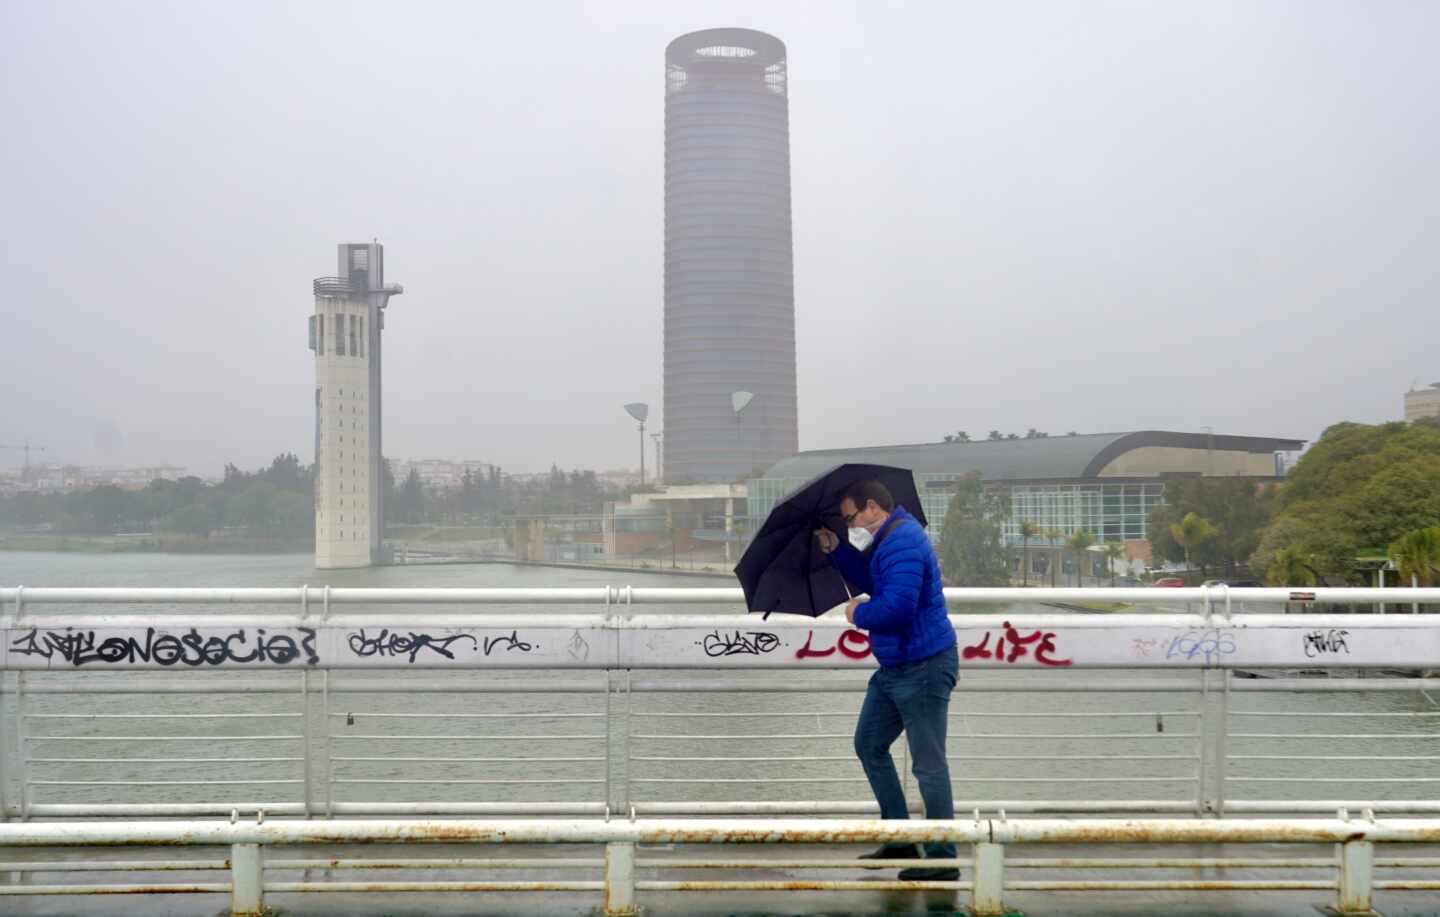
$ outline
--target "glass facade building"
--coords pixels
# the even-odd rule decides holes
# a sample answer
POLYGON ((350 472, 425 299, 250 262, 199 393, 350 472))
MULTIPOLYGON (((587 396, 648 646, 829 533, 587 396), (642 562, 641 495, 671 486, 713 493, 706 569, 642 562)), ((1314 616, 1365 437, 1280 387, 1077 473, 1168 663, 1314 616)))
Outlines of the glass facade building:
MULTIPOLYGON (((1002 530, 1007 544, 1021 546, 1020 525, 1031 521, 1043 531, 1070 534, 1083 529, 1103 542, 1132 542, 1146 539, 1146 520, 1153 509, 1165 501, 1165 479, 1210 476, 1239 477, 1262 481, 1278 481, 1275 453, 1300 450, 1304 441, 1278 438, 1142 431, 1127 433, 881 447, 801 453, 770 468, 765 477, 749 481, 748 513, 760 521, 786 493, 841 463, 867 463, 912 469, 932 539, 939 539, 957 480, 977 472, 989 491, 1009 498, 1011 512, 1002 530)), ((1032 545, 1054 543, 1059 538, 1045 535, 1030 539, 1032 545)))

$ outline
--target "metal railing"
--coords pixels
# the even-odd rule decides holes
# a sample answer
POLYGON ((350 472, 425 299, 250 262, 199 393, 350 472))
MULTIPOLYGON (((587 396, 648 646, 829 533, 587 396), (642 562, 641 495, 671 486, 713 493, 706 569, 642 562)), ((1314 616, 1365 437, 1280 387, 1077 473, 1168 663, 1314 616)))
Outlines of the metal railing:
MULTIPOLYGON (((738 589, 395 590, 302 588, 294 589, 0 589, 0 812, 6 817, 180 817, 237 813, 317 819, 345 816, 604 816, 605 821, 563 823, 585 832, 665 816, 856 816, 876 813, 850 747, 850 729, 872 660, 864 636, 840 619, 678 614, 662 606, 738 603, 738 589), (537 606, 600 605, 598 614, 537 606), (134 614, 90 607, 144 605, 134 614)), ((1435 666, 1440 657, 1440 615, 1261 615, 1252 609, 1286 603, 1375 602, 1377 590, 1214 589, 946 590, 952 604, 1125 599, 1166 608, 1193 602, 1195 613, 954 615, 963 663, 950 725, 958 812, 1042 813, 1188 815, 1196 820, 1093 821, 1140 839, 1140 825, 1205 824, 1233 816, 1373 811, 1381 816, 1440 813, 1437 682, 1419 677, 1304 677, 1435 666)), ((270 891, 559 889, 554 882, 520 878, 478 882, 264 883, 270 891)), ((1103 882, 1057 878, 1004 884, 1017 890, 1216 887, 1177 880, 1103 882)), ((1106 863, 1071 858, 1009 863, 1009 868, 1159 869, 1171 861, 1130 857, 1106 863)), ((896 883, 784 877, 754 888, 887 889, 896 883)), ((741 883, 646 880, 627 892, 753 887, 741 883)), ((1341 879, 1301 879, 1264 888, 1342 888, 1344 871, 1370 868, 1341 858, 1341 879)), ((1385 602, 1440 602, 1440 590, 1386 589, 1385 602)), ((231 835, 233 866, 253 874, 261 857, 231 835)), ((455 867, 529 870, 522 859, 473 861, 445 859, 455 867)), ((978 875, 973 883, 947 884, 997 902, 1001 885, 978 875)), ((259 884, 237 880, 194 889, 233 893, 242 904, 259 884)), ((609 873, 560 885, 575 891, 611 888, 609 873)), ((840 831, 845 823, 825 819, 809 830, 840 831)), ((419 869, 430 861, 363 861, 419 869)), ((794 868, 854 867, 850 860, 809 864, 794 868)), ((22 838, 49 825, 10 825, 22 838)), ((602 831, 584 842, 624 845, 602 831)), ((743 867, 709 859, 686 868, 743 867)), ((982 872, 979 853, 964 866, 982 872)))
MULTIPOLYGON (((1329 820, 1064 820, 981 818, 942 821, 818 820, 559 820, 455 821, 163 822, 0 825, 0 847, 229 846, 228 860, 116 861, 84 864, 87 871, 229 872, 228 881, 201 883, 0 885, 0 896, 135 893, 229 893, 234 915, 264 914, 267 893, 415 892, 602 892, 606 917, 637 914, 638 892, 939 890, 968 891, 973 914, 1004 915, 1006 891, 1183 891, 1334 890, 1334 913, 1370 914, 1373 891, 1437 891, 1440 883, 1433 878, 1374 878, 1375 868, 1432 869, 1440 866, 1437 857, 1375 857, 1375 844, 1440 844, 1440 819, 1382 820, 1339 813, 1329 820), (971 846, 971 857, 926 862, 970 871, 971 879, 948 881, 852 880, 814 877, 838 869, 908 865, 906 860, 883 863, 836 857, 688 858, 661 851, 637 860, 637 845, 924 843, 938 841, 971 846), (267 858, 266 847, 353 844, 604 844, 604 859, 450 857, 376 860, 267 858), (1140 857, 1031 858, 1006 861, 1005 846, 1024 844, 1328 844, 1336 847, 1335 858, 1255 857, 1202 858, 1140 857), (1310 873, 1305 879, 1176 878, 1109 880, 1067 877, 1008 881, 1006 870, 1189 870, 1288 869, 1310 873), (545 879, 363 881, 282 881, 272 877, 283 872, 341 872, 355 868, 403 870, 495 870, 543 872, 545 879), (638 878, 640 869, 668 877, 696 870, 766 870, 771 876, 745 879, 638 878), (555 879, 556 870, 577 870, 600 878, 555 879)), ((0 870, 29 873, 72 872, 78 864, 11 858, 0 870)))

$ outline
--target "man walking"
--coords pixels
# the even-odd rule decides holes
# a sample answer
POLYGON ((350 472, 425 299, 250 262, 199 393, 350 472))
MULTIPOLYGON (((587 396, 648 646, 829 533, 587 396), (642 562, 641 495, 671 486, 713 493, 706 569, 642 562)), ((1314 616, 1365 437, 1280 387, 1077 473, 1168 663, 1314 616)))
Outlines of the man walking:
MULTIPOLYGON (((906 735, 927 819, 954 819, 954 807, 945 747, 949 699, 958 675, 957 637, 948 619, 939 565, 926 532, 903 507, 896 507, 890 491, 876 480, 858 482, 847 489, 838 507, 848 529, 848 543, 842 543, 829 529, 816 530, 821 548, 855 590, 869 595, 868 600, 852 599, 846 606, 847 621, 868 633, 871 649, 880 667, 870 679, 854 737, 855 750, 885 819, 908 819, 906 800, 890 749, 903 729, 906 735)), ((915 868, 901 870, 901 880, 957 880, 960 872, 955 867, 915 868)), ((860 858, 865 859, 917 859, 921 854, 915 845, 886 846, 860 858)), ((953 843, 926 843, 923 856, 928 859, 954 859, 953 843)))

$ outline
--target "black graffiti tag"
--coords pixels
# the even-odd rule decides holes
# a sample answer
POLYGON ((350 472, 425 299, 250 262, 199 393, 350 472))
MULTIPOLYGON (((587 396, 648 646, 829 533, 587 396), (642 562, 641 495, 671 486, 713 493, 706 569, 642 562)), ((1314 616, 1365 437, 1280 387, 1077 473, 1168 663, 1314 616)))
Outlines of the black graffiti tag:
POLYGON ((348 635, 350 650, 358 657, 408 657, 408 662, 413 664, 422 652, 432 652, 449 659, 456 658, 450 647, 458 641, 469 640, 474 650, 479 648, 479 641, 471 634, 455 634, 438 637, 432 634, 415 632, 403 633, 382 629, 377 635, 371 636, 363 629, 348 635))
POLYGON ((304 656, 306 666, 319 663, 315 645, 316 630, 301 627, 299 640, 287 633, 267 633, 265 629, 256 629, 252 639, 243 628, 224 635, 202 635, 196 628, 177 634, 157 634, 154 628, 147 628, 143 635, 113 636, 98 639, 94 631, 61 631, 32 629, 12 642, 9 650, 15 654, 42 658, 49 662, 59 659, 71 665, 153 663, 167 667, 179 664, 192 667, 256 663, 287 665, 304 656))
POLYGON ((735 655, 763 655, 774 651, 780 644, 779 638, 771 632, 742 632, 738 630, 722 634, 717 630, 704 637, 700 644, 708 657, 719 657, 735 655))
POLYGON ((1316 630, 1303 635, 1303 647, 1306 656, 1310 658, 1330 654, 1350 653, 1346 638, 1349 632, 1343 629, 1329 629, 1327 630, 1316 630))
POLYGON ((518 638, 518 631, 514 631, 509 635, 484 639, 483 652, 488 657, 496 649, 526 653, 538 647, 518 638))

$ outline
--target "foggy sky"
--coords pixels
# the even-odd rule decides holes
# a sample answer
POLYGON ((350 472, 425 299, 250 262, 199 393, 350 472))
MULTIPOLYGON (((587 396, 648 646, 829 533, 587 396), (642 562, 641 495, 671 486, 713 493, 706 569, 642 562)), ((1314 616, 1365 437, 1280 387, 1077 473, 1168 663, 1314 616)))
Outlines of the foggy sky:
MULTIPOLYGON (((386 319, 385 453, 490 460, 512 471, 636 465, 637 435, 621 404, 661 401, 664 46, 679 33, 720 25, 764 29, 788 44, 801 449, 938 440, 947 432, 1175 429, 1313 438, 1330 422, 1395 420, 1410 383, 1440 381, 1440 240, 1439 5, 1430 2, 878 3, 188 3, 0 1, 0 441, 46 444, 44 459, 87 464, 175 463, 212 475, 228 460, 251 468, 286 450, 311 461, 314 367, 305 341, 311 278, 335 273, 335 244, 380 238, 389 280, 406 285, 386 319)), ((21 453, 0 451, 0 467, 18 466, 21 453)))

